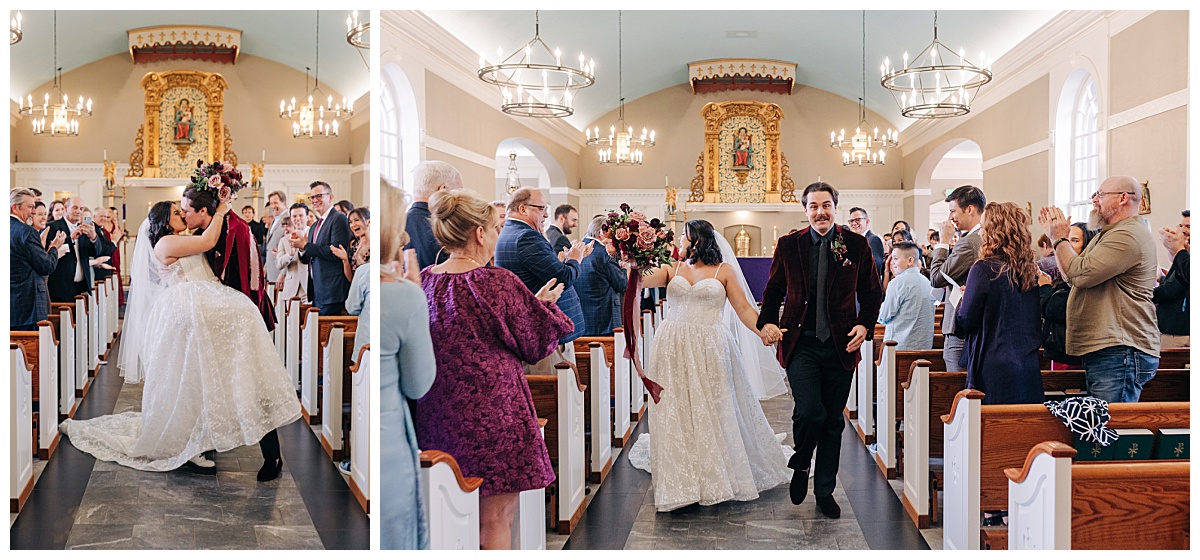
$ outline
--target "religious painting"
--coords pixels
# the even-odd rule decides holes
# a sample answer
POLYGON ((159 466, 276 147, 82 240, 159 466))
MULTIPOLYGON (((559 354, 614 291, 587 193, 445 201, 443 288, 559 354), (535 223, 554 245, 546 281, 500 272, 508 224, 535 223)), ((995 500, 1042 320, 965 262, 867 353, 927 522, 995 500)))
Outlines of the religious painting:
POLYGON ((145 117, 135 140, 135 148, 130 157, 130 175, 135 177, 154 178, 187 178, 195 168, 197 160, 229 162, 236 166, 237 158, 232 149, 232 139, 223 119, 224 93, 228 86, 226 80, 220 74, 186 70, 174 70, 163 72, 151 72, 142 77, 141 84, 145 94, 145 117))
POLYGON ((1142 198, 1139 207, 1139 215, 1151 214, 1151 202, 1149 184, 1149 180, 1141 182, 1142 194, 1142 198))
POLYGON ((704 150, 698 159, 696 169, 697 175, 692 181, 688 202, 731 203, 739 204, 795 202, 794 185, 790 177, 787 159, 779 149, 780 121, 784 115, 777 104, 748 101, 732 101, 720 103, 709 103, 700 112, 705 121, 704 150))
POLYGON ((160 125, 160 136, 159 140, 161 157, 160 168, 165 176, 187 176, 195 166, 196 159, 206 159, 208 144, 212 141, 208 129, 207 106, 203 93, 195 88, 178 87, 170 89, 164 93, 159 113, 160 125), (196 154, 202 154, 202 157, 191 157, 196 154))
POLYGON ((181 99, 176 105, 174 115, 175 122, 173 143, 178 144, 192 144, 194 141, 193 110, 190 101, 186 97, 181 99))

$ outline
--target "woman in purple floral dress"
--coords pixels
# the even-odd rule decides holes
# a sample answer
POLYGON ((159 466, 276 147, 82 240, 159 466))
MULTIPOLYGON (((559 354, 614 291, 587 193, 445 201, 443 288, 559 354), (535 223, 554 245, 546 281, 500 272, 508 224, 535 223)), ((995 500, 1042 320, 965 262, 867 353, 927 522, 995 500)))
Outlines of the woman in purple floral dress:
POLYGON ((561 337, 573 331, 573 323, 554 303, 564 289, 552 280, 535 295, 511 271, 485 265, 493 253, 502 223, 494 207, 464 192, 444 194, 431 203, 433 237, 452 255, 443 263, 426 268, 420 275, 429 306, 430 332, 434 346, 438 375, 429 392, 416 403, 415 418, 418 443, 422 450, 439 450, 453 455, 465 476, 482 478, 480 509, 480 540, 482 549, 507 549, 510 545, 510 530, 519 492, 546 487, 555 479, 521 363, 536 363, 552 353, 561 337))

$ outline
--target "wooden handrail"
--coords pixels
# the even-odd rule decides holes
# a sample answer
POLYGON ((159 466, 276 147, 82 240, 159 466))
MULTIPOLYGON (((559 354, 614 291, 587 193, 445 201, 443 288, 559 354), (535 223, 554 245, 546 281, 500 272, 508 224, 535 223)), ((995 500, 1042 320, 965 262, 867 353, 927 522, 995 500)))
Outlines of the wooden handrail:
POLYGON ((1113 478, 1143 482, 1155 479, 1180 477, 1187 481, 1190 476, 1190 460, 1175 460, 1136 461, 1124 461, 1075 463, 1083 469, 1073 469, 1072 475, 1073 481, 1113 478))
POLYGON ((54 331, 54 325, 48 320, 38 321, 37 325, 39 328, 39 335, 40 333, 40 327, 51 327, 51 339, 54 346, 59 346, 59 341, 54 331))
POLYGON ((36 356, 39 352, 38 344, 39 346, 40 333, 36 331, 10 331, 10 340, 15 345, 21 348, 23 357, 27 368, 31 371, 37 371, 38 365, 36 358, 31 359, 31 353, 36 356))
POLYGON ((584 392, 587 386, 583 384, 578 370, 575 364, 564 359, 555 365, 555 369, 563 369, 568 368, 573 372, 577 387, 580 392, 584 392))
POLYGON ((423 451, 420 454, 421 468, 431 468, 435 465, 441 463, 447 464, 454 473, 459 488, 464 492, 469 493, 478 489, 483 484, 483 479, 476 477, 463 477, 461 470, 454 457, 447 453, 435 450, 423 451))
MULTIPOLYGON (((887 346, 898 346, 898 342, 891 340, 885 340, 883 344, 885 348, 884 349, 885 352, 887 346)), ((879 358, 874 361, 876 366, 880 366, 882 363, 882 357, 883 353, 881 352, 879 358)))
POLYGON ((74 300, 82 300, 83 302, 84 314, 89 313, 88 305, 89 299, 83 295, 76 295, 74 300))
POLYGON ((51 309, 58 309, 61 315, 62 310, 68 310, 71 322, 70 325, 73 329, 76 323, 75 318, 75 313, 73 304, 61 303, 51 303, 51 309))
POLYGON ((956 394, 949 414, 941 416, 941 420, 946 424, 950 423, 955 414, 960 401, 966 399, 977 400, 981 400, 985 397, 984 393, 974 389, 964 389, 956 394))
POLYGON ((1055 441, 1046 441, 1037 444, 1029 451, 1022 468, 1008 468, 1004 469, 1004 473, 1012 482, 1021 483, 1028 477, 1033 462, 1036 456, 1043 453, 1055 458, 1069 458, 1073 459, 1078 451, 1071 446, 1061 442, 1055 441))
POLYGON ((361 363, 362 363, 362 355, 366 352, 370 350, 370 343, 363 345, 359 350, 358 354, 356 358, 351 366, 349 366, 349 370, 354 373, 357 373, 361 363))
POLYGON ((307 326, 307 320, 310 315, 314 312, 319 315, 319 308, 311 306, 305 308, 303 303, 302 305, 302 313, 300 321, 300 328, 304 330, 307 326))
POLYGON ((924 367, 929 368, 932 366, 932 362, 924 359, 918 359, 910 366, 909 379, 900 384, 901 389, 905 390, 909 389, 914 373, 918 367, 924 367))

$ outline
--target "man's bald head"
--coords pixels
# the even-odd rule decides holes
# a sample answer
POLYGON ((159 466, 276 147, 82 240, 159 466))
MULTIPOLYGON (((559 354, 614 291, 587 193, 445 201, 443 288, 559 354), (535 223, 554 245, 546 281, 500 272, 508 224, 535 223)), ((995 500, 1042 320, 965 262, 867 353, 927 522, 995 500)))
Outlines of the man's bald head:
POLYGON ((1129 193, 1129 200, 1135 205, 1140 204, 1142 197, 1142 191, 1140 182, 1135 177, 1129 176, 1115 176, 1105 179, 1100 186, 1100 190, 1109 192, 1118 191, 1129 193))

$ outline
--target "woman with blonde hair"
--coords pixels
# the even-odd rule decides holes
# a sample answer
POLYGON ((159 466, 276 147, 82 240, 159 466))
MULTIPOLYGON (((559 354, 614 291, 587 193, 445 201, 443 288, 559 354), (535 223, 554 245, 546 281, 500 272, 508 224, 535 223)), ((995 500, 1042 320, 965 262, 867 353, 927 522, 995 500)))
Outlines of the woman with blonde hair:
MULTIPOLYGON (((403 191, 381 181, 380 195, 382 208, 380 286, 379 311, 381 315, 378 352, 380 359, 380 465, 387 465, 381 474, 381 545, 383 549, 428 549, 428 535, 419 492, 420 467, 416 433, 407 400, 420 398, 430 389, 435 377, 434 353, 429 331, 429 316, 424 294, 420 286, 415 250, 402 251, 408 239, 405 229, 405 205, 403 191)), ((369 311, 359 318, 369 322, 369 311)))
POLYGON ((430 333, 434 341, 438 375, 427 395, 416 403, 415 418, 420 449, 445 451, 456 459, 464 476, 484 479, 480 492, 480 543, 484 549, 509 549, 511 544, 511 526, 519 492, 546 487, 555 479, 522 364, 537 363, 554 352, 560 338, 573 331, 574 324, 555 304, 564 289, 552 279, 535 296, 511 270, 485 265, 493 255, 502 224, 495 207, 462 190, 437 193, 430 201, 432 235, 450 255, 445 262, 427 267, 421 273, 422 284, 429 306, 430 333))
POLYGON ((955 334, 966 338, 960 365, 967 370, 967 387, 985 392, 984 404, 1022 404, 1043 402, 1044 396, 1037 351, 1041 342, 1041 325, 1037 270, 1030 229, 1031 221, 1025 211, 1011 202, 987 204, 983 217, 981 257, 970 269, 962 301, 955 315, 955 334))

